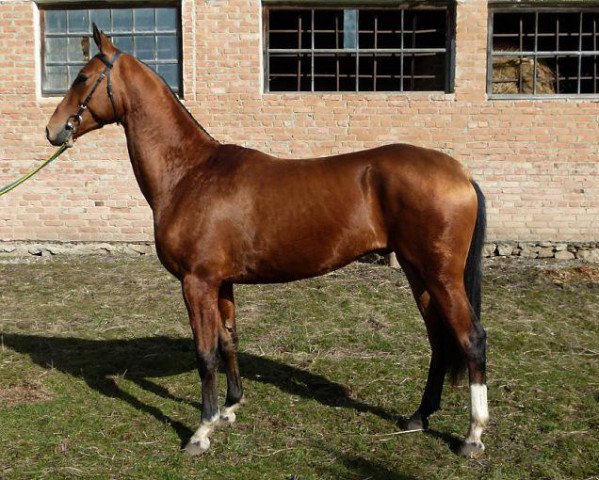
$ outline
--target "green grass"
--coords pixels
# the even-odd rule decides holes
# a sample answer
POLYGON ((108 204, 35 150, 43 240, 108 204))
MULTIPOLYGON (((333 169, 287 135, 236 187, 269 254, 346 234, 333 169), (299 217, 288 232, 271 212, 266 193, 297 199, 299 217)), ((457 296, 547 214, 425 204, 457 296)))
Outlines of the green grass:
MULTIPOLYGON (((432 418, 430 432, 391 435, 401 430, 398 423, 418 406, 430 355, 426 335, 403 274, 385 267, 357 264, 327 276, 286 285, 238 286, 236 292, 241 367, 247 402, 238 412, 238 423, 214 433, 210 451, 198 459, 183 455, 179 450, 198 425, 199 388, 190 333, 178 283, 152 258, 128 259, 87 257, 0 264, 0 479, 68 478, 239 479, 286 479, 294 475, 301 479, 599 479, 599 269, 573 263, 563 264, 504 260, 487 263, 483 315, 489 341, 489 394, 491 423, 484 437, 488 453, 480 460, 464 460, 453 452, 468 428, 468 387, 445 387, 443 409, 432 418)), ((225 382, 220 374, 221 402, 225 382)))

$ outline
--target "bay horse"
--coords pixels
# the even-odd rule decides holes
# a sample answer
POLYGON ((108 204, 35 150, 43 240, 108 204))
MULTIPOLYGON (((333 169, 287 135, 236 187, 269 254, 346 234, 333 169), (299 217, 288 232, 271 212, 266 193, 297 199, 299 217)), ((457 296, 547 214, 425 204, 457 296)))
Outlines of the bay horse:
POLYGON ((399 143, 355 153, 312 159, 280 159, 249 148, 219 143, 202 128, 158 75, 134 57, 118 51, 109 38, 94 25, 93 36, 100 52, 85 65, 54 112, 45 131, 52 145, 70 144, 87 132, 115 122, 123 125, 135 177, 153 213, 156 251, 164 267, 180 280, 194 340, 202 394, 201 424, 184 449, 192 456, 210 448, 209 436, 218 424, 232 423, 243 396, 237 357, 237 341, 233 285, 291 281, 323 274, 348 264, 368 252, 395 253, 409 281, 427 330, 432 352, 428 377, 420 406, 410 418, 408 429, 426 429, 430 415, 440 408, 441 395, 446 373, 454 379, 468 369, 471 400, 470 428, 460 452, 467 456, 479 456, 485 449, 480 437, 488 418, 486 379, 486 335, 480 321, 482 271, 481 267, 486 215, 483 193, 459 162, 440 152, 399 143), (227 392, 223 410, 219 410, 216 383, 219 356, 225 365, 227 392))

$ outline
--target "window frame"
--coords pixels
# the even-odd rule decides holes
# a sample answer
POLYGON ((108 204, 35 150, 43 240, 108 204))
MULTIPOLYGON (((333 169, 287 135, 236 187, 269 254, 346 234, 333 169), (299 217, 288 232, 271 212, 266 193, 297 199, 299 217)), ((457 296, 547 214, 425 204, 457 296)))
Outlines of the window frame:
MULTIPOLYGON (((413 95, 432 94, 449 95, 455 93, 455 63, 456 15, 456 2, 449 0, 442 1, 436 0, 430 0, 416 3, 412 2, 378 2, 365 4, 338 2, 334 0, 329 0, 325 3, 304 2, 300 0, 280 2, 267 0, 262 2, 262 66, 263 94, 279 94, 283 95, 296 94, 360 94, 413 95), (357 80, 355 90, 314 90, 314 62, 311 60, 311 90, 269 90, 269 51, 269 11, 274 10, 342 10, 346 9, 367 10, 436 10, 446 12, 446 20, 445 47, 441 49, 418 49, 414 51, 424 53, 434 50, 445 54, 444 68, 445 73, 444 90, 359 90, 359 70, 356 71, 357 80)), ((293 52, 310 51, 309 55, 314 59, 314 53, 355 53, 358 58, 361 53, 402 53, 413 53, 410 48, 392 49, 360 49, 358 40, 356 49, 352 50, 336 49, 314 49, 313 44, 307 49, 281 49, 293 52)))
MULTIPOLYGON (((175 8, 177 17, 176 41, 179 52, 177 64, 179 76, 179 84, 178 91, 172 91, 179 98, 184 98, 183 56, 183 39, 182 10, 181 2, 176 0, 154 1, 140 1, 130 0, 128 1, 96 1, 81 3, 68 3, 62 2, 42 3, 38 3, 39 13, 40 43, 40 93, 43 98, 50 98, 63 97, 69 89, 70 84, 65 91, 47 90, 44 87, 46 80, 46 24, 46 12, 52 10, 60 10, 64 11, 73 10, 116 9, 159 8, 175 8)), ((151 33, 142 33, 141 36, 156 36, 156 32, 151 33)), ((90 42, 94 42, 92 34, 82 34, 79 36, 89 35, 90 42)), ((68 59, 63 65, 69 65, 68 59)), ((63 38, 69 38, 69 33, 63 38)))
MULTIPOLYGON (((494 14, 499 13, 544 13, 599 13, 599 7, 575 1, 563 1, 561 2, 530 2, 519 4, 511 2, 495 2, 489 4, 487 35, 487 65, 486 88, 488 100, 536 100, 585 99, 594 100, 599 99, 599 93, 590 93, 518 94, 501 94, 492 92, 493 82, 493 58, 504 56, 530 56, 536 59, 539 54, 544 55, 551 53, 559 54, 559 51, 552 52, 546 51, 513 51, 493 56, 494 14)), ((584 52, 588 55, 594 53, 599 56, 599 50, 593 51, 581 50, 579 46, 577 51, 568 51, 570 57, 573 53, 577 54, 577 58, 582 59, 584 52)), ((578 89, 580 89, 580 71, 581 61, 578 61, 578 89)))

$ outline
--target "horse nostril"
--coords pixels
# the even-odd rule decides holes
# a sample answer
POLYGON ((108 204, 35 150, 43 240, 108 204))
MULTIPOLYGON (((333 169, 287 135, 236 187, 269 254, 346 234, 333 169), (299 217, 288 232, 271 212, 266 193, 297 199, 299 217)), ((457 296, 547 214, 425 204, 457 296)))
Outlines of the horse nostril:
POLYGON ((49 141, 50 139, 50 135, 48 127, 46 127, 45 131, 46 135, 46 137, 49 141))

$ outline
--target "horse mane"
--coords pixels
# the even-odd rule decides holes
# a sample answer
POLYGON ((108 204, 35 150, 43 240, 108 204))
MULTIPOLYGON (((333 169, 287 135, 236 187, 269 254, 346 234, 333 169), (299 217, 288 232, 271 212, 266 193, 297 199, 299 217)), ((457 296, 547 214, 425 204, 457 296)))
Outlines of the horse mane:
POLYGON ((203 127, 191 113, 181 101, 177 94, 173 90, 163 77, 141 60, 134 56, 133 56, 136 60, 146 67, 149 71, 160 79, 172 96, 173 98, 183 110, 190 118, 197 127, 211 140, 217 143, 219 143, 216 139, 209 134, 207 130, 203 127))

